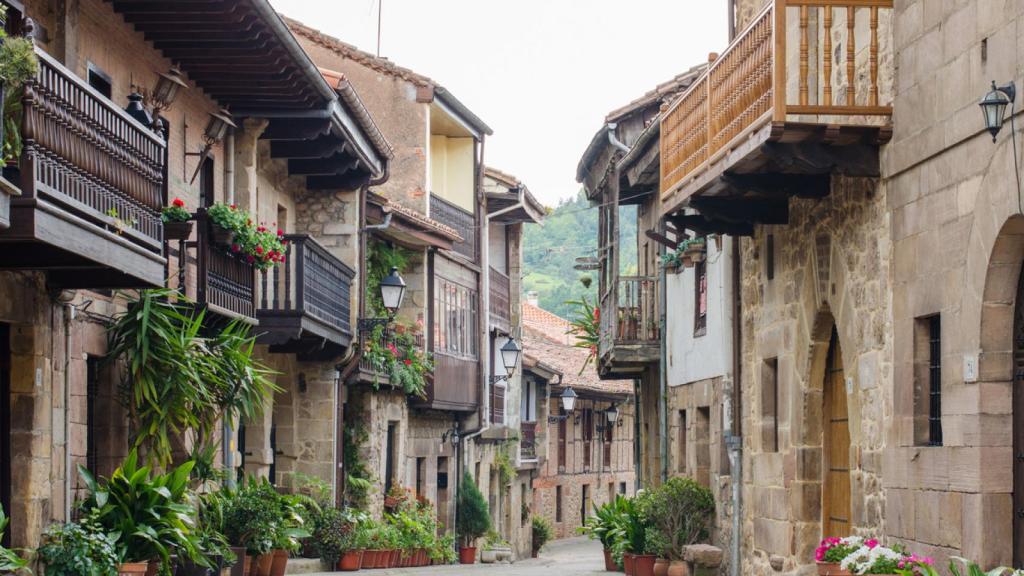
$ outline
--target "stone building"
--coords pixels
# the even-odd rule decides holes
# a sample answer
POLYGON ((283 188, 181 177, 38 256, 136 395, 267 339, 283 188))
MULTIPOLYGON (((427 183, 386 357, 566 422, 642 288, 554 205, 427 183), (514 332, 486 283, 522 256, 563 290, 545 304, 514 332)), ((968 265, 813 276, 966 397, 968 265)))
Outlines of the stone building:
POLYGON ((536 411, 538 422, 546 423, 537 434, 537 468, 533 473, 532 509, 523 511, 522 523, 528 522, 527 513, 545 518, 552 525, 556 538, 573 537, 596 506, 607 502, 619 494, 634 495, 637 487, 634 440, 639 423, 635 417, 635 388, 632 380, 601 380, 588 364, 588 352, 572 345, 568 321, 538 307, 535 302, 523 303, 524 351, 527 356, 527 379, 536 390, 536 411), (561 395, 567 388, 577 394, 574 410, 567 412, 562 407, 561 395))
MULTIPOLYGON (((157 16, 140 3, 8 1, 8 29, 28 33, 34 41, 42 72, 26 88, 29 95, 20 127, 25 146, 17 175, 8 170, 0 185, 5 225, 0 237, 0 499, 10 516, 13 546, 34 546, 47 523, 68 519, 79 485, 73 470, 80 463, 100 475, 108 475, 128 451, 129 422, 116 396, 121 377, 104 362, 107 352, 106 327, 125 305, 117 288, 179 287, 207 311, 211 330, 219 318, 242 318, 254 324, 267 320, 259 355, 271 364, 288 368, 277 382, 293 395, 296 371, 306 371, 314 388, 329 399, 332 387, 316 388, 323 379, 333 383, 333 355, 343 356, 352 337, 349 303, 340 300, 328 310, 290 307, 270 308, 282 293, 259 283, 253 266, 214 246, 204 210, 215 202, 231 203, 289 234, 296 260, 314 253, 325 268, 319 287, 347 295, 357 254, 352 243, 327 233, 321 245, 301 218, 309 203, 356 206, 360 191, 371 178, 382 178, 390 151, 359 101, 340 84, 331 85, 316 71, 265 0, 235 2, 234 11, 245 18, 223 21, 222 4, 166 6, 157 16), (277 149, 283 138, 300 147, 313 139, 306 131, 322 136, 318 143, 342 151, 335 160, 349 167, 345 180, 311 181, 289 146, 277 149), (244 66, 238 52, 221 51, 212 28, 194 29, 195 18, 221 23, 220 32, 237 34, 243 43, 258 35, 287 74, 284 82, 270 69, 244 66), (173 198, 180 198, 199 220, 188 242, 166 242, 159 212, 173 198), (180 69, 183 85, 171 107, 163 106, 155 123, 152 98, 136 98, 132 92, 149 94, 173 65, 180 69), (228 106, 238 127, 224 138, 204 140, 204 128, 228 106), (307 356, 310 331, 331 354, 307 356), (302 322, 302 330, 294 331, 286 321, 302 322), (55 120, 57 110, 72 122, 55 120)), ((295 438, 303 447, 294 464, 333 480, 333 425, 328 425, 317 445, 295 438)), ((265 474, 272 460, 271 434, 251 434, 243 450, 226 449, 225 464, 239 466, 243 452, 251 452, 245 468, 265 474)), ((308 302, 318 295, 294 266, 282 266, 277 273, 292 274, 291 287, 306 286, 308 302)), ((268 402, 267 422, 285 417, 268 402)), ((317 418, 333 422, 333 413, 317 406, 317 418)), ((344 213, 347 220, 359 218, 354 209, 344 213)))

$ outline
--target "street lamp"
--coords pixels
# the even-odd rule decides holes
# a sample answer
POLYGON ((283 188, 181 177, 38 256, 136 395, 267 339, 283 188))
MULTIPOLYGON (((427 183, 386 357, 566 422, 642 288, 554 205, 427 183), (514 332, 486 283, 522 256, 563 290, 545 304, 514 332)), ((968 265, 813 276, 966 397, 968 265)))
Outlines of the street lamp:
POLYGON ((609 425, 615 425, 619 418, 620 413, 618 407, 613 403, 605 412, 606 417, 609 425))
POLYGON ((179 91, 183 89, 187 89, 187 83, 183 80, 181 70, 175 67, 171 67, 168 72, 159 74, 160 78, 150 97, 153 108, 153 116, 159 116, 162 111, 169 109, 175 100, 179 91))
POLYGON ((508 376, 512 375, 518 363, 521 351, 521 348, 518 346, 513 338, 509 338, 500 350, 503 364, 508 376))
POLYGON ((212 148, 223 140, 229 129, 237 128, 229 111, 225 108, 221 108, 216 112, 209 112, 209 119, 203 135, 204 147, 197 153, 186 152, 185 156, 197 156, 201 158, 190 181, 190 185, 199 174, 203 166, 203 162, 212 148))
POLYGON ((359 318, 358 325, 360 332, 371 332, 378 326, 385 326, 390 323, 401 306, 406 288, 406 283, 399 273, 397 267, 392 267, 390 274, 381 280, 379 285, 381 298, 388 316, 381 318, 359 318))
POLYGON ((567 413, 571 413, 573 410, 578 396, 571 387, 566 387, 563 391, 560 397, 563 409, 567 413))
POLYGON ((1004 86, 998 87, 994 81, 992 81, 991 89, 979 103, 983 113, 986 129, 990 132, 994 143, 1004 121, 1006 107, 1014 103, 1016 94, 1015 85, 1012 81, 1004 86))

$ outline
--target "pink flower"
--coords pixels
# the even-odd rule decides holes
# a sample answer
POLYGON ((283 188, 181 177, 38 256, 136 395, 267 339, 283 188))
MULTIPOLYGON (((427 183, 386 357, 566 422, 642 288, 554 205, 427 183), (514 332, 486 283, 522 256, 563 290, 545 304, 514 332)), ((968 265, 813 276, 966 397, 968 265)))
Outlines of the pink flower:
POLYGON ((865 546, 866 546, 870 549, 872 549, 878 546, 878 541, 875 539, 869 539, 865 541, 865 546))

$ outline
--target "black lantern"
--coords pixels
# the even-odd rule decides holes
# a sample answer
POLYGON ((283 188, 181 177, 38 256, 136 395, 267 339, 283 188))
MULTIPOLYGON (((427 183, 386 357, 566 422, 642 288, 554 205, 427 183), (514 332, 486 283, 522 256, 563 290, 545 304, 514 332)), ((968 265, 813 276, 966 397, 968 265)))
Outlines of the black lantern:
POLYGON ((573 410, 578 396, 571 387, 566 387, 560 396, 564 412, 571 413, 573 410))
POLYGON ((392 267, 390 274, 381 280, 380 285, 381 296, 384 307, 392 316, 400 309, 406 286, 404 279, 399 275, 397 267, 392 267))
POLYGON ((618 407, 613 403, 605 412, 606 417, 609 424, 614 425, 619 417, 619 411, 618 407))
POLYGON ((996 82, 992 81, 991 90, 985 96, 979 104, 983 113, 986 129, 990 132, 994 143, 1004 121, 1006 107, 1015 102, 1015 84, 1011 82, 1001 87, 997 87, 996 82))
POLYGON ((181 89, 188 87, 182 77, 182 73, 177 67, 172 67, 168 72, 160 74, 160 78, 150 97, 151 102, 154 109, 153 113, 156 117, 161 111, 169 109, 173 103, 181 89))
POLYGON ((153 117, 146 109, 143 104, 143 96, 137 92, 133 92, 128 97, 129 105, 124 109, 127 113, 144 126, 149 127, 153 124, 153 117))
POLYGON ((203 139, 205 144, 203 149, 198 154, 186 153, 186 155, 195 155, 201 158, 190 181, 190 185, 199 174, 203 166, 203 162, 213 147, 221 142, 227 133, 228 129, 237 127, 233 120, 229 111, 225 108, 221 108, 218 112, 213 112, 209 113, 210 118, 204 132, 203 139))
POLYGON ((514 339, 509 338, 500 350, 503 365, 509 377, 513 374, 518 362, 521 353, 521 349, 516 343, 514 339))

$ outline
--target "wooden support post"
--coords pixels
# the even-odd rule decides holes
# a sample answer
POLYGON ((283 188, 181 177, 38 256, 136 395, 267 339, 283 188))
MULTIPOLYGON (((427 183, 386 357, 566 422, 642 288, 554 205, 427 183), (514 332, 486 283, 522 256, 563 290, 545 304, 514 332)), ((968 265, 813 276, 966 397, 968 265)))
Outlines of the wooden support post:
POLYGON ((847 60, 846 64, 847 68, 847 106, 855 106, 855 53, 855 20, 856 16, 855 7, 851 5, 847 7, 847 60))

